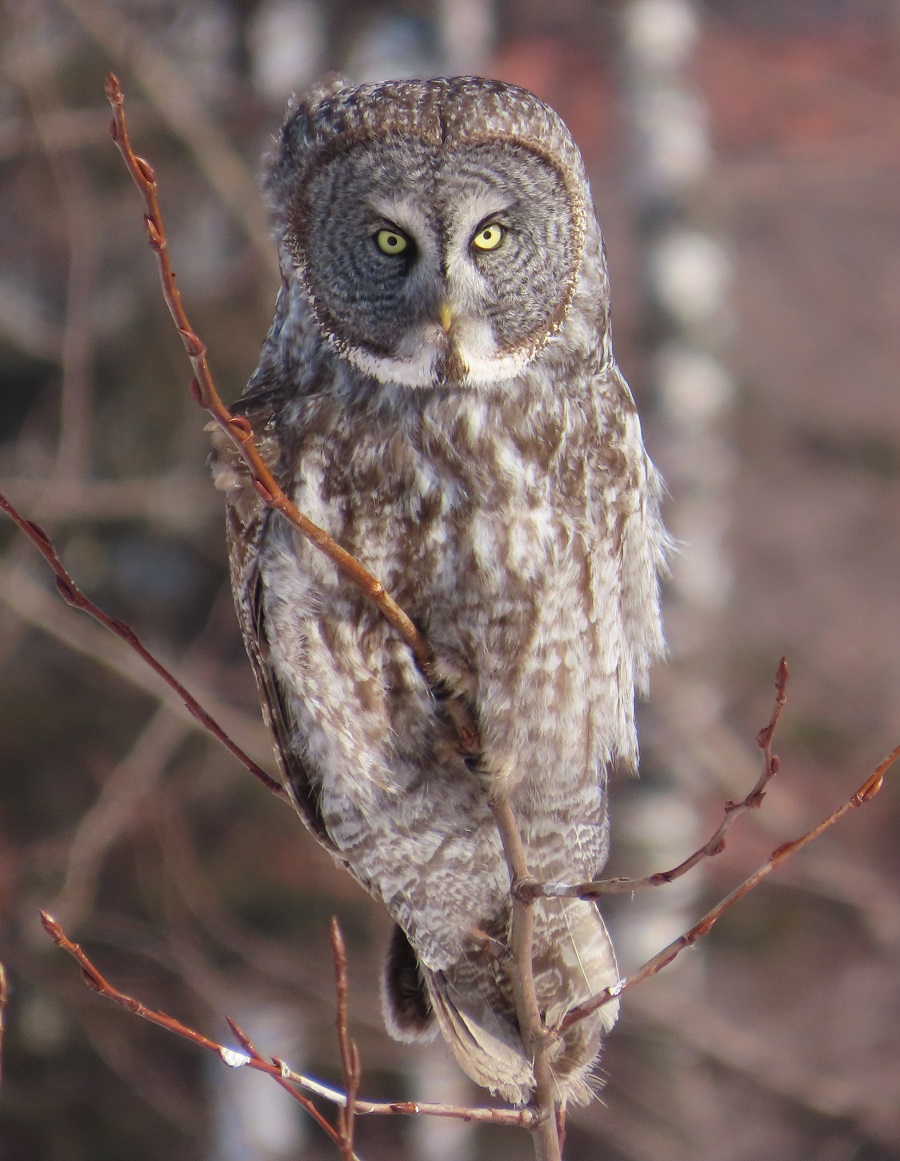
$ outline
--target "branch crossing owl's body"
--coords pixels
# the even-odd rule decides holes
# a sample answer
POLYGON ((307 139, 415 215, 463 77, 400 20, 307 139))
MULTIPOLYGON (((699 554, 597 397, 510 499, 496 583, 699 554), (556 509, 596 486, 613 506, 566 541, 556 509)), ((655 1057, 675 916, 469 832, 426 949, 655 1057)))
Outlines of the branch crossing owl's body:
MULTIPOLYGON (((339 81, 318 89, 290 110, 268 181, 284 280, 275 319, 241 405, 278 480, 300 509, 363 562, 414 620, 434 650, 441 687, 465 698, 475 711, 484 753, 483 769, 473 774, 458 753, 452 730, 407 649, 379 613, 276 513, 265 508, 234 455, 222 443, 216 457, 217 484, 228 492, 232 578, 244 633, 288 784, 310 829, 373 895, 383 900, 397 923, 386 972, 385 1011, 392 1032, 410 1040, 441 1030, 469 1075, 513 1102, 527 1101, 535 1080, 520 1039, 508 972, 509 876, 486 796, 491 787, 509 792, 533 875, 544 882, 595 878, 607 855, 606 780, 611 767, 635 763, 634 697, 661 647, 657 574, 667 542, 658 518, 659 482, 644 450, 633 400, 612 358, 605 259, 580 156, 558 116, 525 91, 475 77, 348 88, 339 81)), ((618 978, 612 948, 594 902, 546 899, 536 903, 534 970, 540 1008, 549 1024, 618 978)), ((610 1004, 559 1040, 552 1063, 559 1100, 585 1100, 602 1033, 616 1017, 610 1004)))

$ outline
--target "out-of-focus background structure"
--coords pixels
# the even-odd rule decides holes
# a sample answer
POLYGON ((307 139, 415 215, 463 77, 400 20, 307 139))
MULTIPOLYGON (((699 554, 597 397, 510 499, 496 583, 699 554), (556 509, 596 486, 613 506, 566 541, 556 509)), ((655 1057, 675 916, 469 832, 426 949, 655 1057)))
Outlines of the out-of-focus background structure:
MULTIPOLYGON (((359 79, 476 71, 528 86, 562 112, 586 156, 610 259, 617 352, 645 419, 648 442, 669 483, 668 522, 682 544, 667 592, 671 662, 658 668, 643 719, 643 779, 613 787, 614 872, 638 875, 674 864, 715 829, 725 800, 744 795, 758 775, 753 735, 769 716, 776 663, 786 652, 794 674, 777 746, 785 765, 762 810, 739 823, 725 852, 689 881, 609 907, 625 974, 694 919, 782 843, 834 808, 900 738, 900 18, 896 0, 558 0, 551 5, 524 0, 196 0, 8 0, 0 28, 0 488, 52 534, 73 577, 109 612, 125 618, 260 762, 274 767, 226 588, 221 506, 208 481, 203 417, 187 395, 189 369, 164 307, 135 192, 108 137, 103 77, 114 68, 126 88, 133 139, 156 166, 178 282, 226 399, 240 394, 271 316, 277 281, 256 174, 289 92, 336 67, 359 79)), ((11 980, 0 1099, 2 1161, 216 1161, 332 1158, 334 1150, 273 1083, 223 1065, 93 996, 39 928, 37 908, 52 910, 118 985, 219 1039, 231 1014, 264 1050, 328 1080, 339 1080, 326 926, 339 914, 350 949, 353 1027, 363 1054, 365 1096, 477 1101, 440 1046, 423 1053, 390 1043, 381 1029, 376 986, 386 918, 304 833, 298 821, 199 729, 133 653, 60 601, 34 549, 6 524, 0 535, 0 951, 11 980)), ((677 966, 631 995, 603 1059, 603 1100, 571 1116, 570 1161, 884 1161, 900 1157, 900 793, 896 777, 879 798, 779 871, 677 966)), ((529 1142, 513 1130, 387 1118, 359 1127, 359 1150, 368 1161, 523 1157, 529 1142)))

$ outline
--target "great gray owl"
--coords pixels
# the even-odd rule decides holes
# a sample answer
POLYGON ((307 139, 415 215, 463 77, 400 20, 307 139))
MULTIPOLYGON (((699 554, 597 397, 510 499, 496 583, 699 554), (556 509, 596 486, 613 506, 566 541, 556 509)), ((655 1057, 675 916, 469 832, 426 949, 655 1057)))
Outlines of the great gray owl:
MULTIPOLYGON (((388 1029, 405 1041, 443 1034, 467 1074, 512 1102, 527 1102, 535 1080, 519 1034, 509 979, 510 881, 486 794, 499 787, 510 794, 534 877, 575 882, 596 877, 607 857, 606 782, 611 769, 636 762, 634 697, 661 645, 657 575, 666 544, 658 513, 659 482, 644 450, 634 402, 612 356, 606 264, 581 157, 560 117, 530 93, 492 80, 455 78, 352 86, 327 82, 290 107, 267 179, 283 278, 274 321, 238 410, 251 421, 266 461, 297 506, 365 564, 412 617, 435 651, 441 688, 467 698, 477 718, 484 758, 475 773, 461 758, 445 714, 401 640, 374 607, 277 513, 265 508, 235 454, 219 441, 216 484, 227 492, 232 579, 242 627, 287 785, 310 830, 396 920, 382 992, 388 1029)), ((594 902, 542 899, 536 906, 534 966, 540 1009, 550 1024, 618 977, 612 946, 594 902)), ((591 1066, 616 1012, 609 1004, 557 1042, 552 1065, 558 1101, 590 1099, 591 1066)))

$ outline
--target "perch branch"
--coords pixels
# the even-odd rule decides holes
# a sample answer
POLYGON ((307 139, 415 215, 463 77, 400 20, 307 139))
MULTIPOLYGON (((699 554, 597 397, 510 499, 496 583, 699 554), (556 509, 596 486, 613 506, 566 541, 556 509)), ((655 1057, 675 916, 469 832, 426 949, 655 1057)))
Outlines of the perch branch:
POLYGON ((337 1003, 336 1026, 344 1079, 345 1101, 338 1109, 337 1120, 341 1143, 340 1147, 343 1161, 352 1161, 356 1106, 361 1074, 358 1049, 349 1033, 349 1014, 346 946, 336 917, 331 918, 330 935, 334 967, 337 1003))
MULTIPOLYGON (((434 655, 428 643, 410 618, 372 574, 353 556, 336 543, 329 534, 304 515, 283 492, 258 451, 250 423, 243 417, 232 415, 219 396, 208 362, 206 345, 193 329, 184 308, 169 258, 166 232, 159 204, 155 174, 149 163, 134 153, 128 136, 124 107, 124 96, 117 78, 112 72, 107 79, 105 91, 113 111, 112 136, 143 199, 148 242, 157 257, 164 298, 194 370, 191 392, 196 402, 208 412, 232 442, 249 470, 256 490, 265 505, 281 513, 299 533, 328 557, 343 577, 356 586, 379 610, 408 646, 430 685, 434 685, 434 655)), ((459 701, 450 698, 446 705, 466 754, 478 752, 477 732, 469 714, 459 701)))
POLYGON ((881 789, 886 772, 900 757, 900 744, 890 753, 852 796, 823 820, 804 834, 779 846, 759 868, 703 916, 700 921, 641 966, 633 975, 622 979, 570 1011, 552 1032, 558 1037, 575 1023, 591 1014, 607 1003, 625 993, 656 974, 675 959, 682 951, 707 935, 719 918, 774 871, 782 863, 834 825, 852 810, 870 801, 881 789))
POLYGON ((704 859, 718 855, 725 849, 728 830, 741 815, 762 805, 769 783, 780 771, 780 760, 771 750, 774 733, 786 701, 786 686, 790 675, 786 658, 782 657, 775 678, 776 695, 769 723, 759 731, 756 741, 762 755, 762 770, 757 782, 744 799, 738 802, 729 801, 725 804, 723 820, 711 838, 695 852, 671 870, 655 873, 639 879, 617 878, 573 884, 556 883, 528 884, 526 890, 538 897, 575 897, 585 899, 596 899, 608 894, 627 893, 646 888, 667 884, 683 876, 704 859))
POLYGON ((525 849, 509 799, 505 795, 490 798, 489 802, 500 836, 510 875, 512 910, 510 933, 510 976, 520 1033, 527 1056, 532 1061, 535 1083, 533 1104, 538 1114, 538 1122, 533 1132, 537 1161, 561 1161, 560 1131, 557 1124, 553 1084, 549 1055, 553 1042, 540 1012, 533 972, 534 896, 529 897, 528 888, 533 882, 529 873, 525 849))
MULTIPOLYGON (((259 1053, 243 1030, 231 1019, 226 1020, 241 1048, 240 1052, 214 1041, 163 1012, 149 1009, 138 1000, 114 987, 103 975, 79 945, 70 940, 61 926, 52 916, 41 911, 42 925, 55 943, 79 964, 85 982, 93 991, 125 1008, 130 1012, 216 1055, 231 1068, 246 1066, 269 1075, 296 1099, 328 1135, 335 1145, 341 1146, 340 1134, 300 1089, 304 1089, 341 1109, 347 1107, 348 1095, 294 1071, 276 1056, 268 1060, 259 1053)), ((356 1115, 428 1115, 474 1122, 500 1124, 531 1129, 536 1122, 535 1114, 529 1109, 503 1109, 435 1104, 424 1102, 374 1102, 354 1098, 356 1115)), ((0 1006, 3 994, 0 989, 0 1006)))
POLYGON ((133 629, 119 618, 110 616, 86 596, 76 584, 62 563, 52 542, 43 528, 24 517, 4 495, 0 492, 0 508, 33 543, 56 575, 56 588, 63 600, 72 607, 85 612, 127 644, 178 696, 192 716, 210 733, 215 737, 271 792, 285 801, 289 800, 286 791, 247 755, 165 666, 145 647, 133 629))
POLYGON ((2 1059, 3 1041, 5 1029, 5 1019, 8 1000, 8 987, 7 978, 4 965, 0 962, 0 1081, 2 1081, 2 1059))

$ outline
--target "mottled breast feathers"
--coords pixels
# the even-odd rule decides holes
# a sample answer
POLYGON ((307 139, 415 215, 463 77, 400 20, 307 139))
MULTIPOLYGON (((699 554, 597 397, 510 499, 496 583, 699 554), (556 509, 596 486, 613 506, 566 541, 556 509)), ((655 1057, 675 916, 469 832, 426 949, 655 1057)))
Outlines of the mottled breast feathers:
MULTIPOLYGON (((659 481, 646 455, 632 397, 613 360, 604 252, 580 155, 560 118, 530 93, 491 80, 453 78, 362 86, 330 81, 291 107, 266 181, 284 280, 273 323, 238 411, 250 420, 264 458, 290 499, 379 578, 421 629, 435 652, 440 689, 464 696, 477 718, 484 754, 477 772, 463 761, 443 710, 404 645, 373 606, 278 514, 265 508, 242 463, 221 434, 215 437, 216 484, 227 493, 232 582, 243 632, 286 782, 309 829, 391 913, 397 925, 384 978, 385 1017, 392 1034, 412 1040, 441 1032, 468 1075, 510 1101, 527 1102, 535 1081, 519 1030, 509 973, 509 876, 486 794, 500 789, 511 797, 532 874, 546 881, 596 877, 608 855, 606 779, 615 766, 637 762, 633 701, 662 645, 657 582, 667 542, 659 518, 659 481)), ((549 1024, 617 978, 615 958, 599 912, 591 901, 547 899, 536 905, 534 972, 539 1004, 549 1024)), ((616 1017, 610 1004, 560 1038, 551 1060, 558 1101, 586 1101, 602 1034, 616 1017)))

